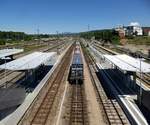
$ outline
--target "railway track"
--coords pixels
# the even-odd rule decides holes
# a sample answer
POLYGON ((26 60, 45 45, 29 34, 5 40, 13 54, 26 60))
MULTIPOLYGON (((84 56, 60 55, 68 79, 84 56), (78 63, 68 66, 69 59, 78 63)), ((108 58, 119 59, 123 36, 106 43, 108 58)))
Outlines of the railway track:
POLYGON ((13 72, 9 70, 5 70, 7 71, 2 71, 0 74, 0 79, 4 78, 4 77, 9 75, 13 72))
POLYGON ((85 96, 84 90, 84 86, 83 84, 81 85, 77 84, 73 84, 71 85, 72 89, 71 104, 70 116, 69 125, 86 125, 88 124, 87 115, 87 110, 85 96))
POLYGON ((6 87, 6 88, 16 88, 19 87, 19 84, 17 84, 16 82, 17 82, 19 79, 24 78, 25 75, 24 73, 18 73, 16 76, 12 78, 11 80, 5 82, 5 84, 0 85, 0 88, 6 87), (15 83, 16 83, 16 84, 15 83))
POLYGON ((47 90, 45 94, 42 98, 42 101, 38 102, 40 103, 36 102, 38 103, 38 108, 37 106, 36 111, 32 112, 29 114, 30 118, 30 122, 29 120, 28 125, 34 125, 36 124, 41 125, 45 125, 47 123, 48 117, 52 112, 51 113, 53 105, 58 92, 61 84, 61 83, 65 82, 63 80, 64 77, 67 77, 63 74, 69 70, 70 61, 71 59, 71 54, 73 49, 73 45, 66 53, 66 54, 59 65, 58 64, 57 71, 55 71, 55 76, 53 73, 52 81, 50 80, 48 81, 47 86, 48 86, 47 90))
POLYGON ((96 72, 98 72, 94 58, 88 53, 90 52, 85 49, 87 48, 82 49, 84 50, 86 62, 88 63, 90 74, 91 72, 91 77, 93 84, 94 87, 96 92, 98 102, 99 102, 100 109, 102 109, 104 117, 105 120, 106 118, 106 123, 110 125, 130 125, 130 124, 126 116, 116 99, 112 99, 108 98, 103 87, 100 82, 98 78, 97 77, 96 72))
POLYGON ((148 74, 144 73, 143 76, 146 83, 150 83, 150 73, 146 73, 148 74))

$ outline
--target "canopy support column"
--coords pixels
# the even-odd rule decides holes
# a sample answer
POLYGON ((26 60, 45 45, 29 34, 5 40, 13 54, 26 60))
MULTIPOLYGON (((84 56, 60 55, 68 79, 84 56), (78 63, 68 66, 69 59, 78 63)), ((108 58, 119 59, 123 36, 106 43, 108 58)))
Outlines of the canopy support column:
POLYGON ((133 72, 133 89, 136 90, 136 72, 133 72))

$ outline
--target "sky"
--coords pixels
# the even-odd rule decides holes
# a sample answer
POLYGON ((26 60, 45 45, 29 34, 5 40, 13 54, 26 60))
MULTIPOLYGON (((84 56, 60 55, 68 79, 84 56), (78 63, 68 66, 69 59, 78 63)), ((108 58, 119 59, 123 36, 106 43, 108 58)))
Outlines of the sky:
POLYGON ((143 26, 150 26, 150 0, 0 0, 0 30, 5 31, 20 31, 28 33, 36 33, 39 28, 41 33, 56 33, 57 30, 59 33, 66 32, 80 32, 87 31, 89 26, 90 30, 102 29, 113 28, 118 25, 125 24, 123 25, 128 25, 132 22, 139 22, 143 26))

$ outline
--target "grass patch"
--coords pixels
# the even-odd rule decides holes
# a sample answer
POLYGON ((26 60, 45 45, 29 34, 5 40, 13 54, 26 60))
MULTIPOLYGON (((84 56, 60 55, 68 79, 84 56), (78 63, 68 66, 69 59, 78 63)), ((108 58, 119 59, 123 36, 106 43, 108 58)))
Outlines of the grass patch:
POLYGON ((32 45, 28 46, 30 45, 26 46, 28 45, 24 46, 24 52, 25 52, 37 49, 48 46, 46 45, 32 45))
POLYGON ((150 45, 150 37, 143 36, 145 37, 141 36, 137 36, 139 37, 135 37, 131 39, 129 39, 126 41, 130 44, 141 45, 150 45))

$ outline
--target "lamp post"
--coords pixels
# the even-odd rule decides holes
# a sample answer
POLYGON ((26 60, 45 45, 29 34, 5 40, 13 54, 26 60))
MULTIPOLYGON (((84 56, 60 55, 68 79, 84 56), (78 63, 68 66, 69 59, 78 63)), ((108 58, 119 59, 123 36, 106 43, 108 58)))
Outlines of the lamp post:
POLYGON ((5 86, 7 89, 7 84, 6 71, 6 58, 4 58, 5 62, 5 74, 4 72, 5 76, 5 86))
POLYGON ((142 67, 141 62, 141 57, 140 59, 141 55, 139 58, 140 64, 140 84, 139 97, 139 103, 140 107, 142 103, 142 74, 141 65, 142 67))

